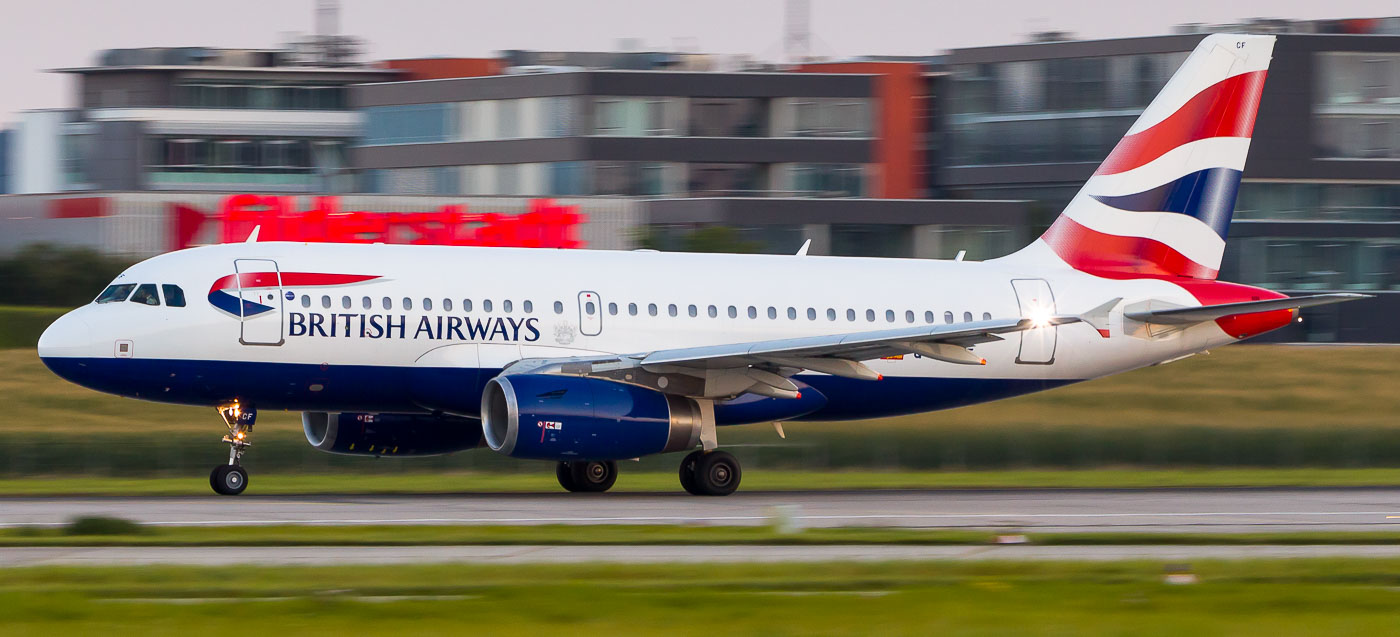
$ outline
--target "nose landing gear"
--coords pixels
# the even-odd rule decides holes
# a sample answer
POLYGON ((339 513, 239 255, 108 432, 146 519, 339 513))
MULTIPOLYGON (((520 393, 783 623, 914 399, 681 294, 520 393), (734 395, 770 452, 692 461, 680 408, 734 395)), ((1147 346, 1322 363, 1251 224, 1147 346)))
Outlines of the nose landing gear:
POLYGON ((229 432, 222 440, 230 445, 229 459, 227 464, 216 466, 211 473, 210 482, 212 489, 219 495, 238 495, 246 489, 248 478, 246 470, 240 464, 242 455, 251 444, 249 437, 257 415, 255 408, 236 402, 221 406, 218 410, 229 432))

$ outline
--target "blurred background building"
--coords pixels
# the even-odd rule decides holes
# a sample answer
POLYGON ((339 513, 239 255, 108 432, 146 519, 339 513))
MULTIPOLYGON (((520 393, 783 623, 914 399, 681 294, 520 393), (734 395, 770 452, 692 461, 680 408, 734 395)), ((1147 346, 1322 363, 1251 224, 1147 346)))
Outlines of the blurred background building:
MULTIPOLYGON (((0 192, 20 193, 0 199, 0 252, 38 241, 77 243, 140 257, 191 240, 173 212, 180 206, 216 213, 224 196, 240 193, 357 193, 345 201, 367 210, 411 212, 457 202, 474 211, 520 212, 529 198, 562 198, 599 225, 582 233, 594 248, 648 247, 789 252, 811 239, 814 253, 882 256, 986 259, 1007 254, 1034 238, 1072 196, 1205 33, 1234 30, 1279 34, 1221 277, 1289 292, 1368 291, 1380 299, 1317 309, 1273 340, 1400 342, 1400 328, 1389 318, 1400 312, 1400 18, 1309 21, 1258 20, 1236 25, 1187 25, 1163 36, 1087 41, 1060 32, 1035 34, 1026 42, 949 51, 929 57, 816 60, 797 53, 785 65, 705 53, 506 51, 493 58, 438 58, 359 62, 354 39, 324 34, 279 50, 143 49, 104 51, 92 67, 58 70, 78 78, 74 108, 26 113, 15 127, 0 133, 0 192)), ((316 205, 302 196, 298 210, 316 205)))

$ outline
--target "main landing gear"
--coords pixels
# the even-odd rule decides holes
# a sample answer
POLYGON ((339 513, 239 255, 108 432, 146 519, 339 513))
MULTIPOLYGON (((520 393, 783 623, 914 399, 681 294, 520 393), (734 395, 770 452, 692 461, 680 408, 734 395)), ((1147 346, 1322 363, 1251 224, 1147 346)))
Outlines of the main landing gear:
POLYGON ((686 456, 680 464, 679 475, 681 484, 688 493, 695 495, 723 496, 735 493, 740 483, 742 472, 738 461, 731 453, 715 450, 711 451, 697 450, 686 456))
POLYGON ((611 488, 616 481, 618 473, 617 464, 613 461, 564 461, 557 463, 556 476, 561 486, 571 492, 603 492, 611 488))
POLYGON ((218 495, 239 495, 246 489, 248 478, 247 472, 240 464, 242 455, 251 444, 249 437, 257 415, 255 408, 236 402, 218 407, 219 412, 230 432, 222 440, 230 445, 229 459, 227 464, 216 466, 210 474, 210 485, 218 495))

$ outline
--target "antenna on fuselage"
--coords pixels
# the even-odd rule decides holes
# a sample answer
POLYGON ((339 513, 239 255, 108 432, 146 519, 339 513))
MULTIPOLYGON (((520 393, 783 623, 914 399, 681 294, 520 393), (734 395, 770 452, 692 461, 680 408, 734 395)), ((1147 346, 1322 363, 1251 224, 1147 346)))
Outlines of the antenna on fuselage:
POLYGON ((247 243, 251 243, 256 242, 260 231, 260 224, 252 230, 250 234, 246 240, 247 243))
POLYGON ((806 256, 810 247, 812 240, 807 238, 796 254, 796 256, 806 256))

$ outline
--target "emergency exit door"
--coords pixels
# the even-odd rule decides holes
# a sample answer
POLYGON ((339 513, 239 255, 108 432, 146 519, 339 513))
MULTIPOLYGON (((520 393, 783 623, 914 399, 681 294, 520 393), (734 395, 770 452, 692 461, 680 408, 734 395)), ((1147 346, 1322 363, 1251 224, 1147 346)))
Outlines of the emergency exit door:
MULTIPOLYGON (((1035 319, 1047 319, 1056 315, 1055 301, 1049 283, 1042 279, 1017 279, 1011 281, 1019 306, 1021 317, 1035 319)), ((1016 362, 1020 364, 1042 364, 1047 365, 1053 363, 1057 339, 1057 326, 1047 325, 1022 331, 1020 348, 1016 362)))
POLYGON ((597 336, 601 333, 602 311, 601 300, 596 292, 584 291, 578 294, 579 316, 579 330, 581 334, 588 336, 597 336))
POLYGON ((275 261, 262 259, 239 259, 234 261, 238 291, 241 326, 240 343, 247 345, 281 345, 283 341, 283 302, 279 269, 275 261))

